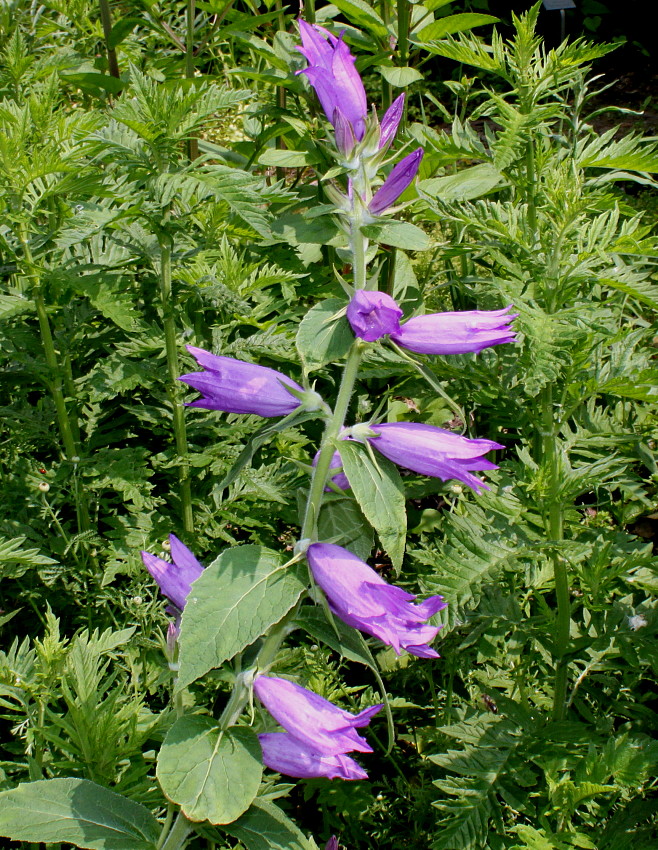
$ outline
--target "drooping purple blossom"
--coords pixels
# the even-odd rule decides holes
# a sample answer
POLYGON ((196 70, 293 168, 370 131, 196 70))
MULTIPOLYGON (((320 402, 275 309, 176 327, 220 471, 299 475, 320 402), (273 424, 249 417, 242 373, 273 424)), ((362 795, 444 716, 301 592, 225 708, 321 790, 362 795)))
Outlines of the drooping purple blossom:
POLYGON ((332 611, 347 624, 376 637, 393 647, 398 656, 403 648, 417 657, 436 658, 439 654, 427 644, 433 640, 440 628, 426 624, 428 619, 446 606, 441 596, 433 596, 418 604, 414 604, 415 596, 385 581, 370 566, 348 550, 335 544, 315 543, 309 546, 306 554, 314 579, 325 594, 332 611))
POLYGON ((510 324, 516 316, 510 313, 512 304, 503 309, 491 311, 477 311, 447 312, 428 314, 409 319, 397 330, 389 331, 392 339, 398 344, 409 350, 423 354, 445 355, 478 352, 487 347, 515 341, 515 334, 510 324))
POLYGON ((337 755, 352 751, 372 752, 370 744, 354 730, 368 725, 372 717, 384 706, 379 705, 368 708, 355 716, 335 706, 327 700, 299 685, 277 677, 261 675, 254 681, 254 691, 267 710, 292 737, 313 751, 328 755, 337 755))
POLYGON ((332 836, 327 842, 324 850, 339 850, 339 844, 337 836, 332 836))
POLYGON ((382 185, 374 195, 368 206, 368 211, 375 216, 379 215, 396 202, 399 197, 407 188, 416 176, 424 152, 422 148, 418 148, 399 162, 392 170, 382 185))
POLYGON ((385 113, 381 121, 380 128, 380 133, 379 150, 384 149, 389 147, 393 140, 397 132, 404 111, 405 95, 403 92, 392 103, 385 113))
POLYGON ((358 141, 364 137, 367 111, 367 101, 364 86, 359 74, 355 67, 355 59, 341 36, 337 38, 326 29, 317 25, 311 25, 300 19, 299 24, 303 47, 296 47, 308 61, 309 67, 299 72, 305 74, 315 91, 327 118, 335 126, 336 110, 349 122, 358 141))
POLYGON ((483 489, 490 489, 482 480, 471 474, 472 470, 478 471, 496 469, 497 466, 483 457, 488 451, 505 448, 498 443, 485 439, 470 439, 438 427, 421 423, 398 422, 375 425, 371 429, 377 432, 377 436, 368 438, 371 445, 384 456, 396 464, 417 473, 446 480, 457 479, 478 492, 483 489))
POLYGON ((303 779, 325 777, 330 779, 339 778, 350 780, 367 779, 367 774, 355 760, 344 754, 328 755, 302 743, 289 733, 263 733, 258 736, 262 748, 264 764, 271 769, 285 775, 303 779))
POLYGON ((397 333, 401 330, 399 320, 402 315, 402 311, 391 296, 381 291, 357 290, 349 304, 346 312, 347 318, 355 334, 362 339, 369 342, 380 339, 383 335, 397 333))
POLYGON ((165 561, 149 552, 141 551, 143 563, 160 588, 162 594, 168 598, 178 613, 182 612, 193 581, 200 576, 204 568, 189 549, 174 535, 170 534, 171 555, 173 563, 165 561))
POLYGON ((188 406, 241 414, 254 414, 266 417, 284 416, 300 407, 300 401, 285 388, 289 387, 301 393, 305 392, 295 381, 273 369, 232 358, 216 355, 199 348, 187 345, 187 349, 205 371, 183 375, 178 379, 204 394, 202 398, 192 402, 188 406))

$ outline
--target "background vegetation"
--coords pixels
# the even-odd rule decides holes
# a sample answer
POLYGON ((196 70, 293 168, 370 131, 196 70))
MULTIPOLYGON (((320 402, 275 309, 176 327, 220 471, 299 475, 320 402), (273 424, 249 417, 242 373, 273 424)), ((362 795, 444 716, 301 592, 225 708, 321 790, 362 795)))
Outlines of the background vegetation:
MULTIPOLYGON (((387 752, 385 718, 372 726, 381 743, 363 782, 312 780, 295 785, 271 780, 260 789, 320 843, 337 833, 346 848, 437 848, 651 850, 658 839, 656 680, 656 420, 655 145, 632 132, 620 133, 593 74, 611 46, 577 39, 545 51, 537 31, 538 7, 493 29, 494 4, 340 2, 306 11, 306 19, 340 22, 379 112, 403 89, 409 94, 405 135, 426 152, 406 217, 423 228, 429 243, 386 248, 381 276, 406 311, 488 309, 515 304, 518 343, 472 355, 434 358, 417 371, 385 348, 370 349, 359 382, 352 416, 368 421, 381 401, 387 421, 416 420, 503 442, 491 491, 476 495, 454 483, 404 476, 409 532, 400 585, 447 598, 438 662, 375 653, 395 716, 397 747, 387 752)), ((81 777, 112 789, 164 816, 166 801, 155 780, 155 756, 173 719, 170 672, 163 657, 167 617, 138 552, 166 553, 166 537, 174 531, 206 565, 228 546, 252 542, 280 550, 293 545, 297 531, 297 503, 320 432, 316 422, 303 423, 255 444, 252 462, 228 485, 224 479, 261 421, 182 407, 194 397, 175 378, 196 368, 183 343, 268 365, 300 379, 299 324, 314 303, 342 293, 335 274, 343 265, 331 222, 312 213, 325 199, 318 178, 330 168, 321 114, 302 76, 291 7, 243 2, 100 2, 56 0, 39 5, 13 0, 0 6, 0 364, 0 714, 0 789, 43 778, 81 777)), ((376 701, 377 677, 351 656, 299 631, 279 656, 277 668, 349 709, 376 701)), ((374 563, 390 577, 392 566, 352 498, 335 496, 328 516, 335 532, 373 547, 374 563)), ((224 704, 233 673, 230 663, 195 682, 186 694, 188 708, 213 715, 224 704)), ((213 830, 192 839, 192 847, 231 847, 244 838, 213 830)), ((599 2, 583 25, 598 36, 614 12, 599 2)), ((322 362, 313 375, 329 397, 338 373, 322 362)))

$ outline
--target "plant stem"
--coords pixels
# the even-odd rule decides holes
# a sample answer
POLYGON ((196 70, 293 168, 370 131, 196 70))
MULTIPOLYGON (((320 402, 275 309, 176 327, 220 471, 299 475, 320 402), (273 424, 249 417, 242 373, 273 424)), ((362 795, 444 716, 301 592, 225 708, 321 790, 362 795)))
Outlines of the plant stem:
MULTIPOLYGON (((193 79, 195 75, 194 46, 195 22, 196 11, 195 0, 187 0, 186 15, 186 32, 185 55, 185 77, 188 79, 193 79)), ((197 138, 193 137, 188 139, 188 157, 191 162, 197 159, 199 154, 197 138)))
POLYGON ((568 648, 570 631, 570 602, 569 579, 566 563, 557 546, 563 540, 563 509, 558 491, 560 474, 557 437, 554 420, 552 387, 550 385, 542 391, 542 452, 548 475, 548 498, 547 529, 551 550, 550 554, 553 566, 557 607, 555 625, 554 656, 556 664, 554 690, 553 718, 558 721, 564 719, 566 710, 566 694, 568 674, 568 666, 565 657, 568 648))
POLYGON ((162 850, 178 850, 183 847, 187 837, 193 829, 191 822, 184 815, 181 810, 177 816, 175 821, 165 841, 162 845, 162 850))
POLYGON ((333 413, 327 424, 322 440, 318 458, 312 474, 301 535, 302 539, 317 540, 317 523, 329 472, 331 459, 335 450, 335 442, 343 427, 358 372, 362 351, 362 344, 356 339, 349 351, 333 413))
POLYGON ((180 386, 178 379, 180 373, 177 348, 177 337, 175 323, 171 263, 171 245, 165 236, 161 241, 160 250, 161 256, 160 285, 162 301, 163 321, 169 383, 168 390, 172 405, 174 434, 179 464, 179 479, 183 526, 186 533, 191 535, 194 531, 194 523, 189 465, 188 447, 183 405, 180 396, 180 386))
POLYGON ((398 43, 397 45, 399 57, 399 65, 403 67, 407 65, 408 59, 408 42, 411 5, 408 0, 397 0, 397 15, 398 43))
MULTIPOLYGON (((74 434, 79 430, 72 422, 68 412, 63 388, 65 376, 56 349, 41 285, 39 272, 34 263, 28 240, 27 229, 21 225, 19 236, 23 251, 26 268, 25 275, 31 283, 32 296, 35 304, 39 326, 41 340, 48 372, 47 383, 55 406, 57 422, 65 457, 71 463, 80 453, 74 434)), ((89 531, 91 527, 86 495, 76 479, 74 490, 78 528, 79 532, 89 531)))
POLYGON ((108 61, 108 68, 110 75, 118 79, 120 78, 120 74, 116 51, 109 43, 112 29, 111 13, 109 4, 109 0, 99 0, 100 14, 106 46, 108 61))

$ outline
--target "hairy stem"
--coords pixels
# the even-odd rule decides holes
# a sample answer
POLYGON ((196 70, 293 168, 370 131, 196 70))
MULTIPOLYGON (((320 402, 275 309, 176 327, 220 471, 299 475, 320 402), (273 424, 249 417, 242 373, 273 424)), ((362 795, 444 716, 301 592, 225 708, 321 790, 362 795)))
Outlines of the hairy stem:
MULTIPOLYGON (((196 9, 195 0, 187 0, 186 13, 186 31, 185 54, 185 77, 188 79, 193 79, 195 75, 195 65, 194 46, 195 24, 196 9)), ((199 157, 198 141, 196 137, 192 137, 188 139, 188 157, 191 162, 199 157)))
POLYGON ((184 531, 191 535, 194 531, 194 524, 187 438, 183 407, 178 379, 180 373, 178 356, 172 285, 171 256, 171 245, 164 238, 161 244, 161 264, 160 283, 167 364, 169 382, 168 391, 172 405, 174 434, 179 466, 179 482, 183 524, 184 531))
POLYGON ((118 79, 120 78, 120 74, 116 52, 115 48, 110 46, 110 39, 112 28, 111 13, 109 4, 109 0, 99 0, 100 15, 106 46, 108 62, 108 68, 110 75, 118 79))
MULTIPOLYGON (((69 462, 74 462, 74 458, 79 458, 80 451, 75 436, 78 432, 77 423, 73 424, 67 408, 64 391, 65 373, 56 348, 48 315, 38 270, 34 263, 29 244, 26 227, 22 227, 19 234, 26 266, 25 274, 31 284, 32 295, 36 309, 42 346, 48 372, 47 383, 55 406, 58 428, 65 457, 69 462)), ((74 490, 78 528, 79 532, 89 531, 91 527, 86 495, 76 479, 74 490)))
POLYGON ((542 393, 542 452, 548 475, 548 502, 546 523, 555 582, 556 602, 556 611, 554 644, 555 672, 553 709, 553 719, 558 720, 564 719, 566 708, 566 694, 568 675, 568 666, 565 656, 568 648, 570 631, 570 595, 567 565, 559 550, 558 545, 563 538, 563 508, 558 491, 560 474, 557 437, 554 418, 552 386, 548 386, 542 393))
POLYGON ((181 811, 178 814, 175 821, 164 842, 161 846, 162 850, 179 850, 183 847, 186 840, 193 828, 191 823, 181 811))

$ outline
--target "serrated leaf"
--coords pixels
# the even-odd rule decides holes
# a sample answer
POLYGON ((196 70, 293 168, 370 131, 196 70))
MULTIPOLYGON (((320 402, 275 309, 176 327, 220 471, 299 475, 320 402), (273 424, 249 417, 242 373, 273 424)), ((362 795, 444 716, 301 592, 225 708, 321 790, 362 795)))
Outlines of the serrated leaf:
POLYGON ((369 455, 365 446, 354 442, 341 441, 340 452, 344 470, 356 499, 365 516, 375 529, 396 570, 401 567, 404 554, 406 531, 406 516, 404 490, 399 472, 394 464, 382 457, 376 457, 376 464, 369 455))
POLYGON ((429 249, 431 243, 427 234, 418 227, 409 222, 390 219, 365 226, 361 228, 363 235, 376 242, 410 251, 424 251, 429 249))
POLYGON ((222 732, 211 717, 187 716, 177 720, 168 732, 158 757, 157 778, 167 798, 179 805, 188 819, 197 822, 206 820, 214 824, 231 823, 246 811, 256 796, 260 783, 263 769, 261 749, 256 734, 249 727, 232 727, 222 732))
POLYGON ((271 626, 280 621, 295 604, 306 587, 298 568, 282 566, 278 553, 253 545, 246 545, 229 549, 220 555, 193 584, 183 613, 180 640, 180 669, 178 688, 184 688, 201 676, 233 657, 266 632, 271 626))
POLYGON ((256 799, 246 813, 236 821, 223 827, 223 830, 241 841, 248 850, 315 850, 314 845, 309 842, 301 831, 277 805, 263 799, 256 799))
POLYGON ((297 348, 305 364, 311 369, 316 369, 326 364, 340 359, 346 355, 354 341, 354 335, 344 314, 345 302, 338 299, 328 299, 315 305, 304 317, 298 328, 296 339, 297 348))
POLYGON ((15 579, 20 577, 32 566, 45 566, 59 563, 51 558, 39 553, 37 548, 23 548, 26 538, 23 536, 11 539, 0 538, 0 579, 7 578, 15 579))
POLYGON ((21 296, 0 294, 0 320, 9 318, 27 312, 33 311, 35 308, 34 302, 27 299, 21 296))
POLYGON ((22 784, 11 790, 0 793, 0 834, 16 841, 55 843, 64 842, 92 850, 155 850, 161 830, 159 824, 146 808, 91 781, 78 779, 52 779, 22 784))

